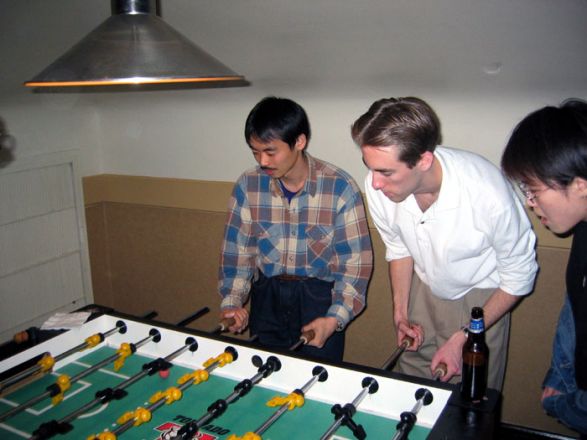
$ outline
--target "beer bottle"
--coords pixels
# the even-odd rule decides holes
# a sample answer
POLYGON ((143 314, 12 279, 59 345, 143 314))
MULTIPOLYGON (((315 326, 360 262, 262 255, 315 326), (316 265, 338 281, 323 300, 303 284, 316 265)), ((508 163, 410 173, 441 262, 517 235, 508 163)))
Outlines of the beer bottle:
POLYGON ((461 395, 464 400, 472 402, 476 402, 482 400, 485 395, 487 384, 488 370, 489 350, 485 340, 485 330, 483 314, 483 309, 480 307, 474 307, 471 312, 471 318, 466 341, 462 350, 462 372, 461 395))

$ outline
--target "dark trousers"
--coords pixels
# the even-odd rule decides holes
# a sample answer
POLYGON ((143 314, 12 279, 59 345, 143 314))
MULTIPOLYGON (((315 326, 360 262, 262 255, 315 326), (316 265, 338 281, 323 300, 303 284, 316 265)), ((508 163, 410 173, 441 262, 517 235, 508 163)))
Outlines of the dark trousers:
MULTIPOLYGON (((332 291, 333 283, 311 278, 296 280, 282 280, 277 277, 267 278, 261 273, 259 279, 253 283, 251 290, 250 327, 250 335, 257 335, 259 343, 270 349, 287 349, 299 340, 302 327, 317 318, 325 316, 332 302, 332 291)), ((322 349, 306 345, 300 347, 299 352, 337 362, 342 361, 344 349, 344 332, 335 332, 326 342, 322 349)))

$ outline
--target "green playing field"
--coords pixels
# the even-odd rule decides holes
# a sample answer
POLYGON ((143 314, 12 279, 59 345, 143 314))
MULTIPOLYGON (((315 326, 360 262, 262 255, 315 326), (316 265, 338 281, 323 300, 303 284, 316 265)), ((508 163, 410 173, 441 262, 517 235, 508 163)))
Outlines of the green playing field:
MULTIPOLYGON (((3 440, 29 438, 41 423, 61 419, 95 398, 95 392, 108 387, 113 388, 125 380, 141 371, 142 365, 151 360, 134 354, 117 373, 111 364, 74 383, 61 404, 53 407, 49 398, 26 410, 9 418, 0 424, 0 436, 3 440)), ((178 429, 184 424, 201 418, 214 401, 228 397, 238 382, 217 376, 213 371, 208 381, 186 388, 181 399, 169 405, 165 405, 152 412, 152 420, 140 426, 133 427, 118 437, 123 438, 148 440, 162 438, 166 432, 178 429)), ((117 419, 128 411, 149 406, 149 398, 158 391, 164 391, 177 384, 177 379, 192 370, 174 365, 166 379, 158 375, 148 376, 126 388, 128 395, 120 400, 103 405, 98 404, 72 422, 74 430, 55 438, 82 439, 115 428, 117 419)), ((274 397, 285 395, 264 387, 256 385, 251 392, 230 405, 223 415, 203 425, 197 438, 207 440, 228 438, 232 434, 239 436, 256 429, 276 411, 278 407, 270 407, 265 404, 274 397)), ((307 399, 303 406, 284 413, 262 436, 264 440, 294 439, 319 439, 334 421, 334 417, 330 410, 331 405, 307 399)), ((47 386, 55 382, 59 374, 66 374, 71 377, 115 353, 115 349, 103 347, 62 368, 0 399, 0 414, 44 392, 47 386)), ((359 412, 352 419, 358 424, 363 425, 368 437, 374 439, 392 438, 397 421, 359 412)), ((335 433, 334 439, 354 439, 349 427, 342 426, 335 433)), ((429 430, 416 425, 409 438, 414 440, 426 438, 429 430)), ((291 384, 292 390, 305 384, 291 384)), ((247 358, 237 362, 251 362, 247 358)), ((337 402, 343 405, 349 402, 337 402)))

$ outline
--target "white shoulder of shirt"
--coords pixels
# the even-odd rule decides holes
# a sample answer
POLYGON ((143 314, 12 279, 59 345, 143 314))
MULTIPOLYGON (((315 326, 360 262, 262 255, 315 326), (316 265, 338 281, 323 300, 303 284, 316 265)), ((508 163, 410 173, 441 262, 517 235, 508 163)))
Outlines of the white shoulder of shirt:
POLYGON ((443 167, 443 182, 461 189, 464 189, 472 195, 478 195, 489 199, 494 198, 503 203, 504 197, 509 198, 513 193, 511 186, 498 167, 487 159, 475 153, 448 147, 441 146, 437 148, 437 155, 443 167))

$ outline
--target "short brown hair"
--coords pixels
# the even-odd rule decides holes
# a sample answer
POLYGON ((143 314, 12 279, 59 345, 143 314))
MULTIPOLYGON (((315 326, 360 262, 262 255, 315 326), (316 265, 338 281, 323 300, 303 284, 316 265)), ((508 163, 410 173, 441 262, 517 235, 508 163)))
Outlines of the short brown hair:
POLYGON ((435 148, 441 141, 440 122, 434 110, 424 101, 415 97, 406 97, 402 98, 389 98, 381 99, 373 103, 367 112, 356 120, 351 129, 351 134, 356 144, 360 146, 397 146, 400 150, 399 159, 411 167, 417 163, 423 153, 427 151, 433 152, 435 148))

